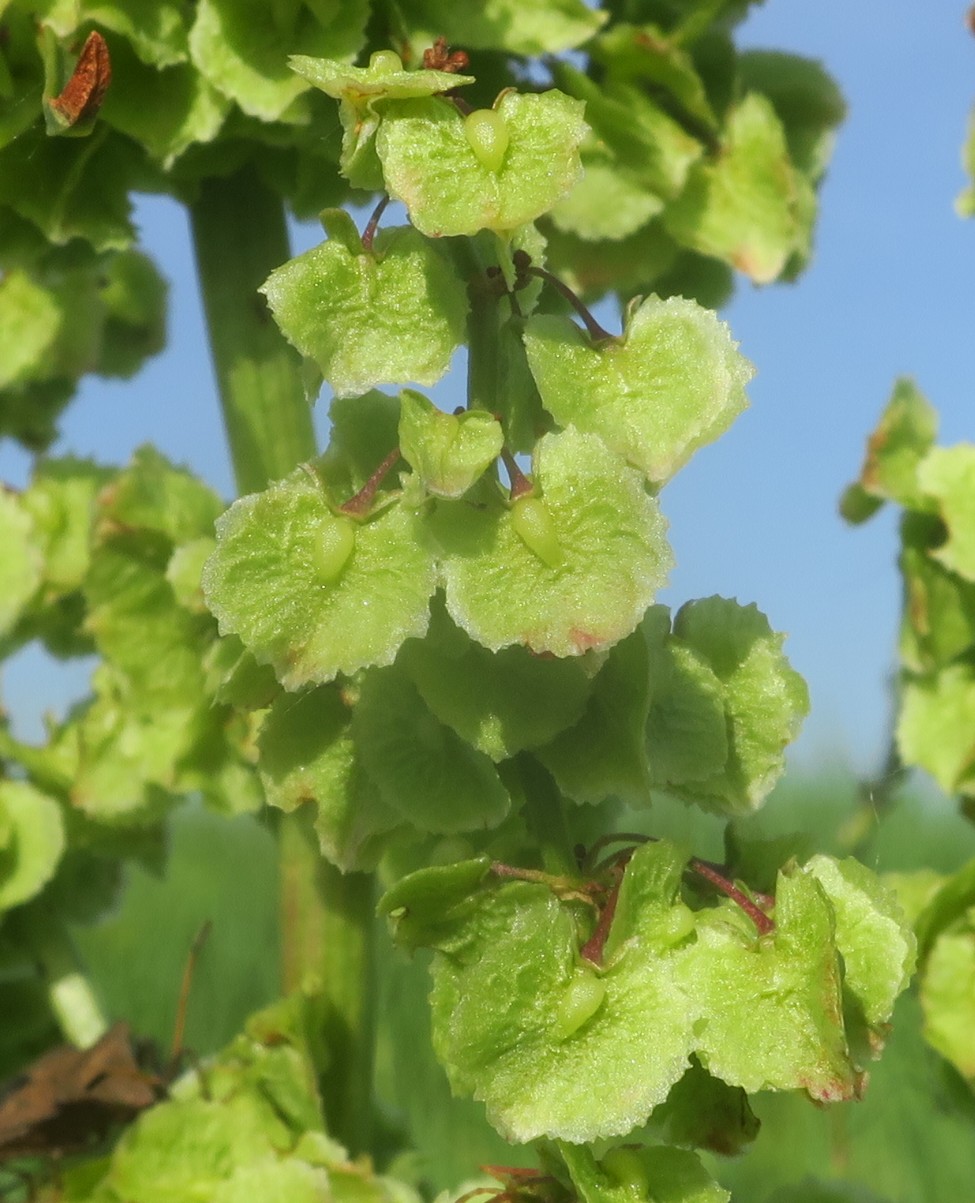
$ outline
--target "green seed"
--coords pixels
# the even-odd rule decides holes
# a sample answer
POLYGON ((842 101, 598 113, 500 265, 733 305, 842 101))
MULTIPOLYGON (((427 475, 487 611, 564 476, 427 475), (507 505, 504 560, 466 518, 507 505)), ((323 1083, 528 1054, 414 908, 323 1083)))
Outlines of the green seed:
POLYGON ((551 515, 545 504, 539 497, 525 496, 515 501, 511 511, 513 528, 529 549, 550 568, 557 568, 562 564, 564 556, 551 515))
POLYGON ((473 151, 480 163, 494 173, 500 170, 509 141, 508 129, 504 120, 499 113, 491 109, 474 111, 467 115, 464 121, 464 132, 473 151))
POLYGON ((650 1184, 645 1165, 638 1149, 626 1146, 617 1146, 606 1153, 601 1161, 602 1168, 617 1186, 623 1188, 636 1197, 644 1199, 648 1198, 650 1184))
POLYGON ((316 567, 320 578, 327 583, 332 583, 340 576, 353 552, 355 545, 355 523, 349 518, 342 516, 331 516, 321 530, 316 567))
POLYGON ((595 1014, 602 1004, 606 991, 606 984, 587 969, 578 969, 570 980, 561 999, 553 1021, 552 1030, 556 1040, 566 1040, 584 1026, 595 1014))
POLYGON ((403 70, 402 62, 399 55, 391 50, 375 51, 370 57, 369 69, 379 74, 398 72, 403 70))
POLYGON ((695 929, 696 917, 693 911, 682 903, 677 903, 668 913, 662 926, 661 936, 669 946, 680 943, 695 929))

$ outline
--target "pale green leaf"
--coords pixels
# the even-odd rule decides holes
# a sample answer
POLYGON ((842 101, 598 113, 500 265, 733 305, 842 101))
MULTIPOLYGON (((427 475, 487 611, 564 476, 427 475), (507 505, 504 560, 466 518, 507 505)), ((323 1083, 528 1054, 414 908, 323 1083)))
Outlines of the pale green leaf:
POLYGON ((742 814, 758 808, 784 770, 784 750, 795 737, 808 708, 808 692, 802 678, 791 668, 781 649, 785 637, 772 631, 765 616, 753 605, 743 606, 732 600, 714 597, 685 604, 675 617, 663 695, 655 698, 649 726, 651 770, 655 747, 663 765, 671 765, 668 775, 656 782, 705 807, 723 813, 742 814), (723 705, 727 756, 720 768, 721 740, 717 725, 716 704, 723 705), (678 696, 677 717, 668 715, 670 691, 678 696), (682 751, 677 743, 679 737, 688 741, 682 751))
POLYGON ((949 448, 932 448, 920 463, 917 472, 919 488, 936 501, 937 508, 947 530, 947 540, 931 554, 941 563, 967 580, 975 582, 975 444, 962 444, 949 448))
POLYGON ((400 396, 399 443, 402 455, 418 475, 425 489, 436 497, 457 498, 466 493, 501 452, 504 441, 501 425, 492 415, 480 410, 470 410, 457 414, 447 414, 440 410, 426 397, 406 389, 400 396))
MULTIPOLYGON (((895 385, 890 399, 876 427, 869 437, 865 458, 857 484, 872 498, 895 501, 908 508, 928 509, 932 506, 919 484, 918 471, 921 463, 931 448, 937 433, 937 414, 910 378, 900 378, 895 385)), ((843 512, 850 521, 860 521, 875 511, 875 506, 863 514, 843 512)))
POLYGON ((385 109, 376 144, 388 191, 407 206, 412 224, 429 237, 475 233, 484 228, 505 232, 517 229, 549 210, 575 181, 581 171, 578 147, 586 131, 581 103, 554 90, 539 94, 503 93, 495 111, 507 129, 508 143, 501 165, 495 170, 480 161, 465 132, 465 120, 455 108, 436 99, 390 102, 385 109))
POLYGON ((541 439, 534 456, 534 481, 548 526, 549 541, 532 546, 515 524, 516 510, 499 503, 476 510, 462 502, 440 503, 432 524, 444 550, 443 570, 449 615, 473 638, 494 651, 510 644, 523 644, 534 652, 568 656, 611 645, 634 630, 672 564, 663 521, 654 501, 646 494, 640 476, 609 451, 599 438, 570 429, 541 439))
POLYGON ((817 879, 829 898, 836 922, 836 942, 844 963, 844 989, 855 997, 869 1026, 877 1033, 890 1018, 896 1000, 906 987, 914 971, 917 945, 896 897, 871 870, 853 858, 837 859, 817 854, 804 866, 804 870, 817 879))
POLYGON ((374 384, 413 381, 430 386, 446 372, 452 354, 463 338, 467 304, 465 287, 436 248, 409 226, 382 230, 371 253, 361 248, 354 252, 335 237, 275 270, 262 288, 275 318, 285 335, 303 354, 313 359, 337 395, 346 396, 367 392, 374 384))
POLYGON ((65 850, 66 842, 62 809, 54 799, 24 781, 2 780, 0 784, 0 912, 30 900, 43 888, 52 877, 65 850))
POLYGON ((262 493, 249 495, 236 502, 217 522, 218 545, 204 572, 204 592, 223 633, 236 633, 260 663, 270 663, 287 689, 329 681, 340 673, 350 674, 367 665, 391 663, 402 641, 427 630, 429 599, 435 587, 435 566, 416 515, 400 505, 390 506, 362 524, 333 512, 319 483, 301 468, 262 493))
POLYGON ((530 5, 515 0, 478 0, 477 4, 460 8, 446 0, 408 0, 401 7, 414 39, 421 45, 431 44, 436 36, 445 36, 448 41, 459 46, 504 51, 514 54, 533 56, 556 53, 578 46, 592 36, 606 20, 606 14, 578 0, 534 0, 530 5))
POLYGON ((906 675, 902 684, 900 713, 897 728, 898 750, 904 763, 924 768, 948 794, 960 790, 975 767, 975 671, 963 662, 948 667, 936 674, 925 676, 906 675))
POLYGON ((506 816, 511 801, 490 758, 469 745, 429 711, 406 673, 397 666, 374 671, 364 678, 352 721, 352 733, 363 770, 386 806, 417 829, 442 834, 493 828, 506 816))
POLYGON ((769 283, 782 273, 801 241, 802 229, 799 218, 799 188, 795 169, 789 157, 784 130, 770 101, 757 93, 749 93, 730 114, 720 152, 712 159, 701 161, 692 168, 686 189, 666 210, 663 219, 673 238, 694 250, 723 259, 758 283, 769 283))
POLYGON ((328 684, 302 694, 279 696, 268 712, 261 728, 259 770, 269 803, 289 813, 303 806, 316 807, 314 825, 324 855, 344 871, 373 869, 384 848, 386 834, 403 824, 402 814, 383 803, 376 788, 365 777, 350 729, 351 712, 339 688, 328 684))
POLYGON ((527 354, 545 406, 562 426, 570 425, 600 435, 605 443, 641 469, 656 486, 665 482, 689 459, 693 452, 722 433, 746 406, 744 387, 752 374, 751 365, 739 354, 726 325, 693 302, 675 297, 665 301, 651 296, 630 313, 622 338, 595 345, 569 318, 536 316, 527 323, 525 341, 527 354))
POLYGON ((942 1056, 946 1057, 969 1082, 975 1082, 975 910, 969 910, 962 918, 942 932, 936 939, 928 956, 921 982, 921 998, 924 1015, 924 1033, 927 1040, 942 1056))
POLYGON ((561 1144, 560 1151, 583 1203, 634 1203, 638 1199, 652 1199, 654 1203, 727 1203, 731 1196, 709 1175, 694 1152, 668 1147, 640 1147, 629 1144, 609 1149, 598 1162, 590 1148, 561 1144))
POLYGON ((438 594, 432 613, 431 628, 424 639, 409 639, 401 649, 399 661, 433 713, 472 746, 497 761, 507 760, 521 750, 541 744, 580 718, 592 685, 585 661, 535 657, 526 647, 509 647, 493 652, 479 645, 449 619, 438 594))
POLYGON ((293 104, 309 85, 288 67, 288 55, 298 52, 317 57, 352 58, 361 47, 368 8, 364 0, 350 0, 341 4, 317 3, 307 7, 273 0, 200 0, 190 35, 190 53, 197 68, 219 90, 239 105, 243 112, 266 121, 294 118, 293 104))

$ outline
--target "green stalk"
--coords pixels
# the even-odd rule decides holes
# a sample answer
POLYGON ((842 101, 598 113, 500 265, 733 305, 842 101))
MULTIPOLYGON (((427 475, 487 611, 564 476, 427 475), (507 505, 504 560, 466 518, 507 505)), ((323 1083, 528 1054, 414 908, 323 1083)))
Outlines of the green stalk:
POLYGON ((80 1048, 92 1047, 108 1029, 108 1023, 91 983, 82 971, 80 958, 63 924, 58 917, 38 904, 25 907, 10 920, 11 935, 15 943, 21 945, 35 963, 44 982, 51 1011, 66 1040, 80 1048))
POLYGON ((315 437, 309 405, 302 391, 299 357, 279 333, 258 290, 273 269, 291 257, 282 200, 260 180, 255 171, 247 167, 231 177, 204 181, 191 213, 196 260, 224 420, 239 493, 262 490, 268 482, 285 476, 300 462, 316 455, 315 437))
MULTIPOLYGON (((277 330, 257 289, 291 255, 283 204, 249 167, 228 178, 205 181, 190 210, 196 257, 225 425, 238 487, 242 493, 259 490, 317 454, 310 409, 302 388, 299 358, 277 330)), ((368 1151, 374 1036, 373 1010, 373 885, 369 875, 343 875, 323 859, 309 819, 299 814, 280 816, 279 855, 281 868, 282 988, 287 992, 311 985, 322 1018, 323 1046, 319 1067, 326 1113, 331 1133, 355 1154, 368 1151)))
POLYGON ((468 294, 470 306, 467 325, 468 341, 467 409, 483 409, 492 414, 499 411, 500 372, 499 357, 499 311, 498 300, 483 277, 476 276, 469 281, 468 294))
POLYGON ((355 1155, 370 1151, 372 1132, 372 1078, 375 1029, 373 955, 374 878, 370 873, 342 874, 322 857, 308 806, 284 817, 280 830, 283 937, 283 976, 286 993, 301 988, 312 996, 319 1015, 324 1065, 321 1086, 329 1130, 355 1155))

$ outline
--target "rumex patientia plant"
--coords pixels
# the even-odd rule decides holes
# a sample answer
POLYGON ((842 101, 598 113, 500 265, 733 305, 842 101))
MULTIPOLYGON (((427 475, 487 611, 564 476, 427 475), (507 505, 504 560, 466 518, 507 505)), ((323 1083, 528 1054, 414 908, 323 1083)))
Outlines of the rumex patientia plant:
MULTIPOLYGON (((194 9, 160 3, 151 31, 114 6, 8 4, 2 14, 17 93, 0 160, 59 181, 61 204, 0 192, 11 215, 1 296, 27 333, 40 329, 18 297, 29 293, 53 315, 6 380, 11 432, 43 445, 74 378, 101 367, 111 307, 93 307, 86 355, 54 356, 68 335, 51 281, 73 254, 100 297, 106 271, 132 285, 117 307, 138 314, 155 278, 129 251, 125 187, 148 180, 188 201, 240 496, 227 510, 209 489, 147 448, 122 473, 73 460, 45 461, 26 490, 4 496, 7 645, 38 638, 62 653, 99 652, 92 694, 36 748, 2 731, 2 814, 18 858, 0 886, 18 948, 55 940, 71 907, 99 910, 113 891, 89 899, 71 866, 121 858, 188 793, 228 811, 276 807, 287 909, 285 1003, 251 1018, 242 1037, 130 1129, 79 1197, 102 1203, 188 1196, 317 1198, 356 1179, 347 1155, 376 1151, 371 1108, 374 871, 386 888, 378 909, 400 946, 432 950, 432 1042, 455 1094, 477 1099, 504 1140, 539 1145, 539 1175, 501 1174, 506 1192, 590 1199, 725 1200, 696 1151, 736 1152, 756 1136, 750 1093, 795 1089, 822 1103, 857 1097, 913 963, 913 941, 891 894, 856 861, 779 856, 735 833, 720 865, 675 842, 619 830, 621 808, 642 814, 660 790, 736 822, 763 805, 807 707, 806 689, 759 609, 714 595, 670 611, 655 601, 673 563, 660 496, 667 481, 741 413, 752 368, 712 309, 739 270, 760 284, 798 272, 808 252, 818 184, 842 105, 822 70, 788 55, 736 54, 729 32, 744 6, 486 5, 464 20, 441 4, 243 7, 205 0, 194 9), (86 140, 48 139, 26 119, 23 95, 56 61, 31 58, 35 24, 60 54, 97 19, 115 73, 86 140), (294 259, 282 247, 281 204, 320 212, 325 241, 294 259), (466 398, 447 413, 424 392, 449 373, 459 347, 467 348, 466 398), (330 444, 314 447, 305 398, 330 388, 330 444), (622 300, 619 329, 605 330, 586 304, 609 291, 622 300), (342 206, 352 196, 379 195, 373 216, 358 223, 342 206), (29 396, 51 396, 42 425, 24 426, 29 396), (139 107, 150 81, 184 106, 139 107), (95 188, 110 191, 119 210, 89 204, 95 188), (289 348, 254 303, 258 288, 289 348), (202 1130, 193 1156, 165 1159, 202 1130)), ((64 1002, 50 973, 48 1001, 79 1040, 98 1034, 97 1007, 64 1002)), ((377 1197, 402 1197, 408 1186, 368 1176, 377 1197)))

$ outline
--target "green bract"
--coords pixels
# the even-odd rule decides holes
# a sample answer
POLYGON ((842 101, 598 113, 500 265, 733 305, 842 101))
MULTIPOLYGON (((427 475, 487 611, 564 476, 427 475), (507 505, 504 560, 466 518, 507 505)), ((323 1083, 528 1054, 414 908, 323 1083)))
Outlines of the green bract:
POLYGON ((829 897, 835 915, 837 945, 844 958, 844 986, 859 1002, 867 1025, 878 1032, 892 1011, 895 1000, 907 986, 915 968, 916 942, 893 893, 882 884, 874 873, 851 857, 840 861, 818 854, 804 866, 821 884, 829 897))
POLYGON ((391 51, 378 51, 371 56, 368 68, 357 68, 346 63, 295 56, 290 60, 292 69, 330 96, 340 100, 339 115, 343 130, 341 170, 354 187, 377 190, 383 188, 382 170, 376 154, 375 138, 387 100, 428 97, 474 82, 473 77, 437 70, 405 71, 398 55, 391 51))
POLYGON ((937 673, 922 676, 908 675, 904 680, 897 731, 898 748, 905 763, 922 765, 946 792, 975 793, 975 763, 973 759, 973 724, 975 720, 975 670, 963 662, 946 667, 937 673))
POLYGON ((682 190, 691 164, 701 156, 704 146, 638 88, 605 80, 601 86, 579 71, 562 64, 557 74, 559 86, 586 103, 586 118, 592 130, 581 148, 585 174, 570 194, 556 205, 551 216, 557 226, 587 239, 619 239, 638 230, 682 190))
POLYGON ((529 5, 516 0, 487 0, 460 10, 448 0, 411 0, 401 7, 411 36, 422 45, 441 35, 460 46, 485 48, 524 55, 555 53, 578 46, 599 29, 606 19, 606 14, 587 6, 583 0, 535 0, 529 5))
POLYGON ((650 660, 648 646, 651 631, 661 617, 666 627, 670 627, 666 609, 653 606, 637 630, 613 647, 594 682, 587 707, 577 723, 539 750, 538 756, 554 776, 561 790, 576 802, 597 803, 616 797, 637 808, 649 802, 651 783, 647 753, 646 725, 650 702, 650 660))
POLYGON ((38 893, 53 876, 64 851, 66 842, 62 810, 56 801, 25 782, 1 781, 0 786, 0 913, 28 900, 38 893))
POLYGON ((332 510, 320 483, 301 468, 263 493, 250 495, 236 502, 217 522, 218 546, 205 568, 204 587, 208 603, 220 623, 221 633, 235 632, 260 663, 270 663, 286 689, 329 681, 340 673, 350 674, 369 664, 390 664, 403 640, 427 630, 429 600, 435 585, 434 562, 414 512, 395 504, 355 527, 353 552, 345 554, 349 518, 332 510), (336 568, 336 547, 342 549, 343 563, 336 568))
POLYGON ((860 521, 872 514, 881 502, 888 499, 918 509, 930 509, 930 503, 920 490, 918 482, 918 468, 937 435, 937 418, 933 409, 910 379, 901 379, 896 384, 891 398, 876 428, 870 438, 859 480, 847 490, 842 503, 843 513, 850 521, 860 521))
POLYGON ((318 1203, 325 1198, 347 1203, 417 1203, 403 1183, 395 1184, 352 1162, 346 1150, 325 1131, 313 1057, 316 1017, 313 997, 293 995, 250 1017, 244 1031, 206 1065, 205 1070, 185 1077, 164 1101, 140 1115, 102 1164, 97 1194, 88 1197, 109 1203, 123 1199, 138 1203, 167 1203, 199 1197, 224 1203, 239 1203, 259 1199, 274 1203, 318 1203))
POLYGON ((499 166, 483 164, 465 133, 465 120, 452 105, 436 99, 392 102, 385 108, 376 143, 388 192, 407 206, 412 223, 426 236, 471 235, 482 229, 510 232, 544 214, 572 185, 581 171, 578 148, 586 130, 581 103, 554 90, 537 95, 505 92, 496 104, 496 114, 507 130, 508 144, 499 166))
POLYGON ((385 805, 403 820, 422 830, 442 834, 495 827, 506 815, 511 801, 490 758, 470 746, 426 708, 412 681, 397 666, 367 674, 353 715, 352 730, 363 769, 385 805))
POLYGON ((313 58, 303 55, 292 55, 289 61, 292 70, 328 95, 357 106, 364 106, 377 99, 423 98, 475 82, 472 76, 435 70, 404 70, 402 62, 394 52, 375 52, 366 68, 361 68, 342 62, 313 58))
POLYGON ((598 1162, 591 1150, 583 1146, 560 1144, 560 1151, 583 1203, 632 1203, 636 1200, 651 1198, 656 1203, 727 1203, 731 1196, 711 1178, 695 1154, 684 1149, 626 1145, 610 1148, 598 1162))
POLYGON ((975 908, 971 908, 938 936, 929 953, 922 982, 921 996, 925 1019, 924 1034, 929 1043, 956 1068, 961 1075, 970 1082, 975 1081, 975 1004, 975 908))
POLYGON ((947 531, 947 541, 931 553, 933 557, 946 567, 969 581, 975 581, 975 445, 961 445, 951 448, 933 448, 918 466, 918 483, 922 491, 933 500, 947 531))
POLYGON ((413 381, 428 385, 436 382, 448 368, 450 356, 463 337, 466 302, 464 287, 441 255, 413 229, 406 227, 385 230, 376 238, 373 252, 364 250, 346 213, 329 211, 323 217, 331 239, 275 270, 263 287, 274 317, 291 343, 314 361, 337 396, 361 394, 376 384, 413 381))
POLYGON ((456 414, 445 414, 420 394, 407 390, 400 397, 399 443, 402 455, 418 475, 425 489, 434 495, 447 498, 459 498, 469 489, 501 452, 504 438, 500 424, 492 415, 477 410, 456 414))
POLYGON ((314 825, 325 857, 345 871, 373 868, 384 848, 383 836, 404 823, 401 815, 382 801, 376 788, 365 776, 350 728, 351 711, 337 685, 326 685, 296 696, 286 694, 275 700, 262 725, 260 740, 260 771, 268 802, 288 812, 304 805, 315 805, 317 812, 314 825))
POLYGON ((237 103, 244 112, 266 121, 295 116, 293 104, 308 85, 288 69, 288 54, 300 49, 307 54, 338 58, 356 55, 363 41, 363 31, 369 10, 366 0, 346 0, 340 5, 314 5, 314 20, 294 6, 258 0, 200 0, 190 38, 190 54, 201 71, 219 91, 237 103))
POLYGON ((700 161, 692 168, 686 189, 665 212, 663 220, 672 236, 696 251, 723 259, 758 283, 767 283, 779 276, 806 236, 805 227, 814 214, 814 205, 808 214, 802 206, 803 186, 809 188, 790 160, 783 128, 770 101, 757 93, 749 93, 731 113, 721 154, 712 161, 700 161))
POLYGON ((560 424, 599 434, 606 444, 642 470, 657 487, 670 478, 697 449, 723 432, 747 405, 743 387, 752 375, 751 365, 739 355, 725 325, 712 313, 683 298, 659 299, 653 296, 631 311, 621 338, 594 346, 577 325, 565 318, 541 315, 528 320, 524 346, 544 404, 560 424))
POLYGON ((570 429, 540 439, 534 455, 534 479, 548 518, 542 554, 526 542, 515 526, 512 510, 499 503, 477 509, 462 501, 440 505, 431 525, 442 546, 447 608, 456 624, 493 651, 510 644, 523 644, 534 652, 568 656, 611 645, 632 631, 664 580, 672 562, 663 520, 636 472, 626 466, 599 438, 570 429), (551 550, 556 542, 562 559, 553 566, 551 550))
POLYGON ((582 659, 541 658, 516 645, 492 652, 470 638, 449 619, 438 594, 426 638, 408 640, 401 649, 399 660, 432 712, 470 744, 496 761, 506 760, 523 749, 540 745, 580 717, 591 687, 590 666, 582 659))
POLYGON ((687 1070, 692 1052, 714 1077, 746 1090, 803 1089, 820 1101, 853 1097, 862 1077, 847 1044, 842 1016, 845 1000, 858 999, 878 1035, 904 982, 903 958, 911 937, 869 872, 858 873, 854 903, 849 873, 824 859, 815 870, 783 872, 777 882, 774 931, 761 937, 731 902, 693 913, 680 899, 680 882, 688 857, 666 840, 639 846, 629 859, 599 963, 586 963, 579 949, 594 920, 578 900, 562 901, 543 883, 469 876, 465 901, 457 867, 422 872, 401 882, 381 905, 411 945, 427 943, 440 950, 434 962, 433 1016, 435 1046, 456 1091, 483 1100, 493 1123, 511 1140, 526 1141, 546 1136, 581 1144, 608 1136, 625 1136, 649 1117, 687 1070), (876 935, 888 922, 902 962, 896 981, 880 979, 868 968, 876 935), (439 875, 444 880, 444 905, 439 911, 429 903, 439 875), (839 948, 854 972, 848 987, 840 971, 839 948), (827 895, 816 875, 837 883, 827 895))
POLYGON ((652 697, 647 729, 649 761, 653 781, 707 808, 733 814, 756 810, 784 770, 784 753, 808 711, 808 693, 803 679, 791 668, 781 650, 784 637, 772 631, 765 616, 753 605, 743 606, 732 600, 715 597, 685 604, 674 618, 672 635, 659 650, 651 674, 652 697))

